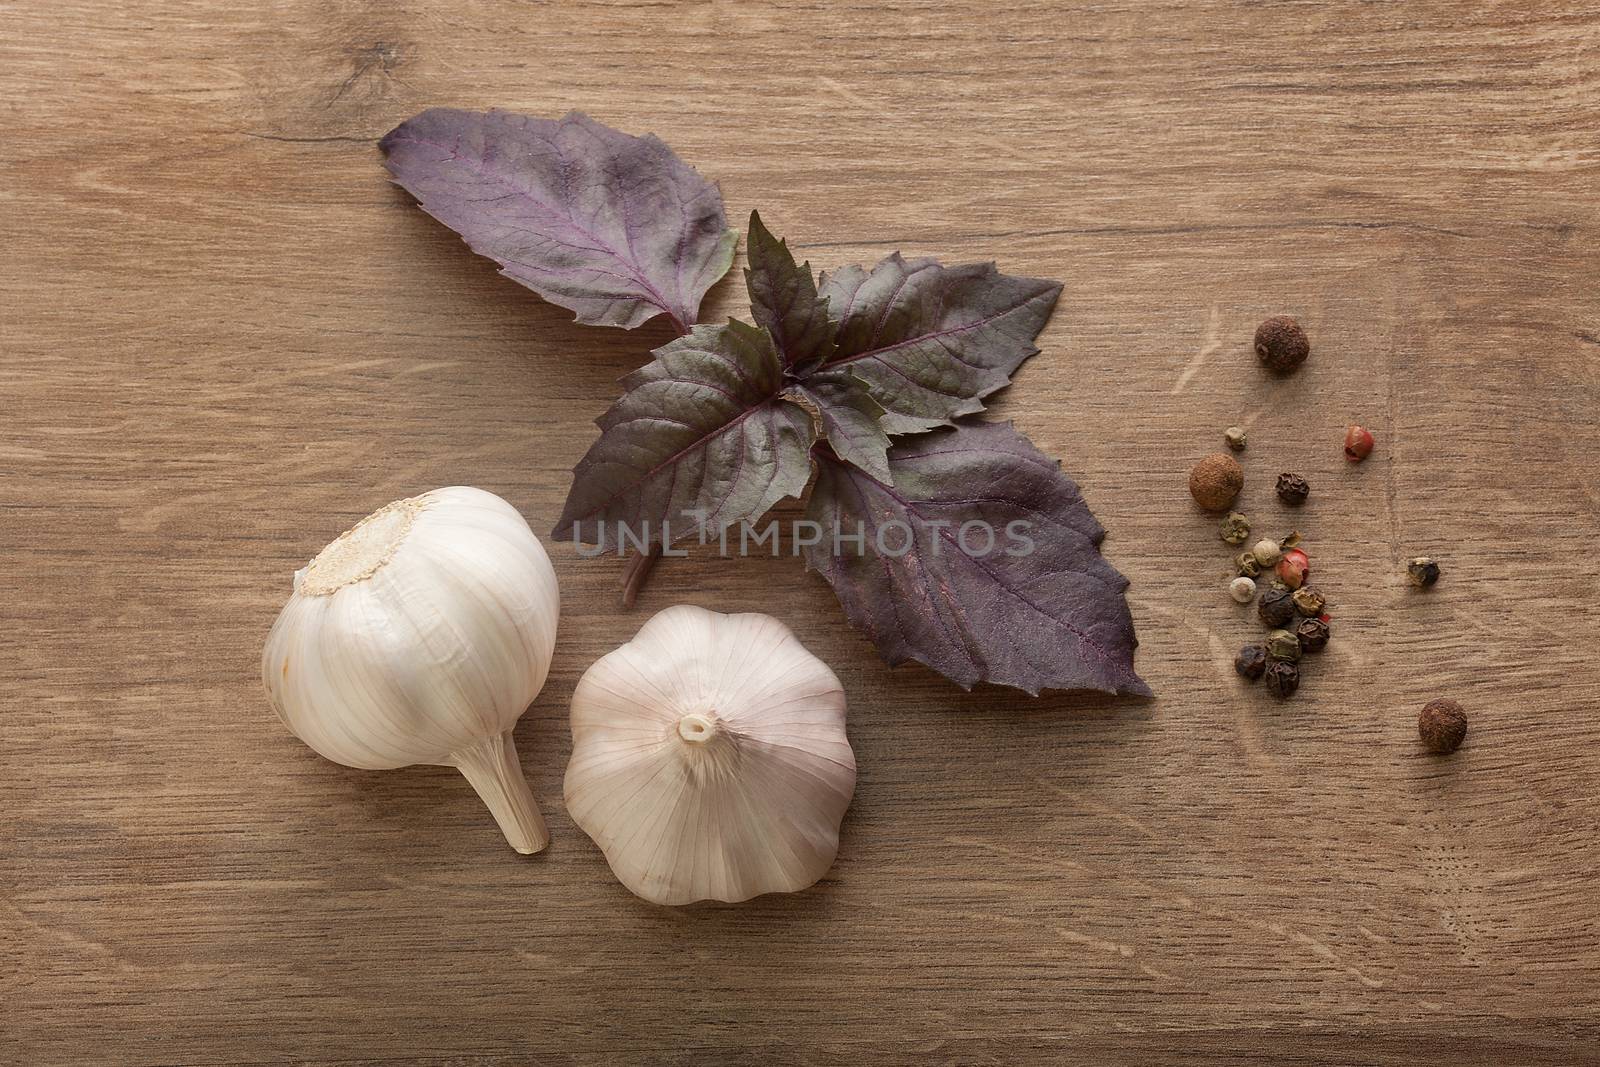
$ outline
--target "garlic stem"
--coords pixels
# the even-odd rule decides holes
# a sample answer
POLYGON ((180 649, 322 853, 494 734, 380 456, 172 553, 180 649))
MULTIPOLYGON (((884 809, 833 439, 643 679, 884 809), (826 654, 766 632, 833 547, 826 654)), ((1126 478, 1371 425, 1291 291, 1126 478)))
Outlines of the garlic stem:
POLYGON ((508 730, 477 745, 452 754, 449 762, 466 777, 490 811, 510 845, 519 853, 532 854, 543 850, 549 843, 548 831, 524 776, 511 734, 508 730))
POLYGON ((662 549, 658 542, 642 553, 636 551, 630 558, 624 571, 621 598, 621 603, 624 608, 631 609, 635 605, 637 598, 655 565, 661 557, 662 549))

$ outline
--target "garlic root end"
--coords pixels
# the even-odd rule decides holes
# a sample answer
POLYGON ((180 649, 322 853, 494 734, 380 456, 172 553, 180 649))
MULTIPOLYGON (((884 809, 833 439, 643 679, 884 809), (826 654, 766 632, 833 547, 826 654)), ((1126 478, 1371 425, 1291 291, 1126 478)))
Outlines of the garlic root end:
POLYGON ((544 849, 549 843, 548 830, 524 776, 509 730, 478 745, 453 754, 449 760, 468 780, 490 811, 512 848, 522 854, 534 854, 544 849))

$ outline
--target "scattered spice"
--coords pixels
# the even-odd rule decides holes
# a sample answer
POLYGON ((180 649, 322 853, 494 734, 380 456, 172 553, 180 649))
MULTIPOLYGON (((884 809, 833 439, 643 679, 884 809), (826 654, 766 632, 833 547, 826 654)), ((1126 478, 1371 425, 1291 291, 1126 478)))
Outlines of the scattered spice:
POLYGON ((1249 536, 1251 527, 1248 518, 1243 514, 1236 512, 1232 512, 1221 522, 1219 530, 1221 539, 1232 545, 1242 544, 1249 536))
POLYGON ((1237 654, 1234 663, 1236 672, 1247 679, 1254 680, 1261 678, 1267 667, 1267 656, 1266 649, 1261 645, 1245 645, 1237 654))
POLYGON ((1435 560, 1429 557, 1417 557, 1410 560, 1407 566, 1408 576, 1412 585, 1418 588, 1425 589, 1434 585, 1440 577, 1440 567, 1435 560))
MULTIPOLYGON (((1324 594, 1310 586, 1310 560, 1300 530, 1290 530, 1277 540, 1261 538, 1233 557, 1238 574, 1227 582, 1230 597, 1241 604, 1256 603, 1256 615, 1268 631, 1261 643, 1243 646, 1235 657, 1235 671, 1247 679, 1264 678, 1267 688, 1279 699, 1289 699, 1299 690, 1302 655, 1325 651, 1332 634, 1324 594)), ((1242 488, 1242 470, 1236 483, 1229 476, 1238 464, 1219 452, 1200 461, 1191 472, 1190 489, 1201 506, 1218 509, 1224 497, 1231 501, 1242 488)), ((1309 347, 1294 320, 1284 319, 1263 323, 1262 359, 1270 365, 1272 353, 1289 353, 1276 366, 1289 371, 1303 361, 1309 347)), ((1308 480, 1298 473, 1282 472, 1275 487, 1282 502, 1292 507, 1306 503, 1311 489, 1308 480)), ((1229 545, 1244 545, 1251 536, 1251 523, 1245 514, 1232 510, 1219 522, 1219 537, 1229 545)), ((1225 443, 1237 452, 1245 447, 1244 428, 1235 426, 1224 432, 1225 443)), ((1353 442, 1357 451, 1370 452, 1370 437, 1368 443, 1353 442)))
POLYGON ((1296 663, 1283 660, 1273 660, 1267 664, 1264 673, 1266 688, 1278 699, 1287 699, 1293 695, 1298 687, 1300 679, 1300 669, 1296 663))
POLYGON ((1309 573, 1309 561, 1306 553, 1299 549, 1291 549, 1285 552, 1277 565, 1276 572, 1280 580, 1292 590, 1296 590, 1302 586, 1309 573))
POLYGON ((1344 443, 1344 454, 1350 462, 1359 463, 1369 456, 1373 449, 1375 442, 1372 433, 1364 427, 1353 424, 1347 427, 1344 443))
POLYGON ((1268 634, 1266 647, 1269 658, 1274 660, 1299 661, 1302 649, 1300 641, 1296 634, 1284 629, 1275 629, 1268 634))
POLYGON ((1291 598, 1298 613, 1305 616, 1314 617, 1321 615, 1326 605, 1325 597, 1313 587, 1303 585, 1299 588, 1294 590, 1291 598))
POLYGON ((1280 628, 1286 626, 1295 615, 1295 608, 1290 590, 1284 584, 1274 581, 1260 595, 1257 603, 1258 616, 1263 624, 1272 628, 1280 628))
POLYGON ((1281 556, 1281 551, 1278 543, 1269 539, 1263 539, 1256 542, 1251 551, 1258 563, 1263 567, 1269 567, 1275 564, 1281 556))
POLYGON ((1310 487, 1306 479, 1298 474, 1287 472, 1279 474, 1276 485, 1276 492, 1280 500, 1288 506, 1299 506, 1304 504, 1309 495, 1310 487))
POLYGON ((1214 453, 1203 458, 1192 467, 1189 478, 1189 489, 1194 499, 1204 510, 1221 511, 1226 509, 1238 495, 1243 486, 1243 472, 1236 460, 1226 453, 1214 453))
POLYGON ((1331 636, 1331 628, 1325 620, 1318 618, 1302 618, 1295 628, 1294 633, 1304 651, 1316 653, 1324 650, 1331 636))
POLYGON ((1304 363, 1310 351, 1308 338, 1296 320, 1288 316, 1272 316, 1260 323, 1255 331, 1254 346, 1259 360, 1270 370, 1279 374, 1291 373, 1304 363))
POLYGON ((1465 738, 1467 730, 1467 718, 1462 706, 1454 700, 1441 698, 1430 701, 1423 708, 1419 716, 1419 735, 1428 750, 1436 754, 1449 754, 1459 748, 1465 738))

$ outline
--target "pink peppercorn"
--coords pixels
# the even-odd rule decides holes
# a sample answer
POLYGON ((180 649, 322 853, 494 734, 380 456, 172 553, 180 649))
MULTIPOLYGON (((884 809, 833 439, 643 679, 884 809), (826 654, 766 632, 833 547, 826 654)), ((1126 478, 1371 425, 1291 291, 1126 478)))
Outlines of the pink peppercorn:
POLYGON ((1350 462, 1359 463, 1369 456, 1375 446, 1374 438, 1370 431, 1364 427, 1352 424, 1347 428, 1344 445, 1344 452, 1346 457, 1350 462))

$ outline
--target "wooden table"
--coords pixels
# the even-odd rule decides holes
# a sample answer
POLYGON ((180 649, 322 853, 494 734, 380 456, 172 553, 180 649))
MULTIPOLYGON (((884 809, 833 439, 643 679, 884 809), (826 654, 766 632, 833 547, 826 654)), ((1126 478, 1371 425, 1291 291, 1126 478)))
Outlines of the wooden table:
MULTIPOLYGON (((914 1063, 1577 1062, 1600 1036, 1600 759, 1594 643, 1600 380, 1600 9, 1556 3, 810 3, 400 3, 21 0, 0 6, 0 708, 0 1059, 12 1063, 914 1063), (317 758, 274 720, 257 679, 261 643, 299 565, 352 521, 393 498, 456 482, 495 490, 547 530, 619 377, 670 334, 589 329, 505 279, 385 180, 374 139, 433 104, 557 115, 574 106, 629 132, 655 131, 721 186, 737 226, 753 206, 819 268, 873 260, 894 249, 1062 279, 1067 290, 1033 360, 994 407, 1079 478, 1130 588, 1152 702, 959 690, 923 668, 886 669, 822 583, 792 559, 719 560, 703 552, 661 566, 634 612, 615 602, 621 563, 554 548, 565 606, 553 675, 516 735, 555 839, 546 855, 517 857, 452 770, 356 773, 317 758), (811 891, 736 905, 664 910, 631 898, 561 808, 566 705, 577 676, 657 609, 676 602, 777 613, 845 682, 861 776, 836 867, 811 891), (1258 627, 1222 591, 1227 549, 1185 496, 1185 471, 1235 421, 1250 427, 1244 507, 1267 527, 1300 526, 1335 615, 1336 639, 1288 705, 1240 683, 1231 654, 1258 627), (1269 381, 1248 350, 1254 323, 1276 311, 1300 316, 1315 347, 1302 374, 1269 381), (1444 693, 1470 709, 1469 743, 1451 759, 1419 750, 1417 708, 1444 693), (1302 515, 1282 511, 1269 488, 1279 469, 1304 472, 1315 488, 1302 515), (1339 454, 1347 421, 1373 426, 1379 450, 1359 468, 1339 454), (1436 554, 1446 576, 1426 595, 1406 587, 1405 558, 1436 554)), ((739 285, 722 285, 704 317, 745 312, 739 285)))

